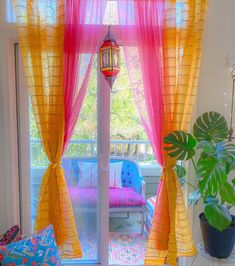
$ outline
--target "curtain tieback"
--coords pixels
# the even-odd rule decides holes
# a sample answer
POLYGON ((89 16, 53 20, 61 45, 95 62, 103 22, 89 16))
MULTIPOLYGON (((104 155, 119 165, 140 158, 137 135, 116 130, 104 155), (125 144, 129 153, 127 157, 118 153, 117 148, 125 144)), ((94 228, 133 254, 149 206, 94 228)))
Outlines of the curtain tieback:
POLYGON ((164 174, 166 174, 175 170, 173 168, 175 167, 173 166, 165 166, 167 167, 162 167, 161 176, 164 174))
POLYGON ((57 166, 61 166, 61 161, 59 162, 52 162, 50 163, 52 168, 56 168, 57 166))

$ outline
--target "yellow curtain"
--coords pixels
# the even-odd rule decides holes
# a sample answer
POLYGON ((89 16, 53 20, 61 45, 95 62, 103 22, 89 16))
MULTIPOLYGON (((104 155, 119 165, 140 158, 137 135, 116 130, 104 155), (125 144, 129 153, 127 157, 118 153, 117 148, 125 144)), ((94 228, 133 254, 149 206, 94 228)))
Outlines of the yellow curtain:
POLYGON ((63 69, 64 13, 64 0, 43 1, 37 0, 27 0, 22 2, 21 0, 15 0, 14 4, 17 16, 17 20, 21 52, 33 110, 37 126, 44 149, 50 162, 49 166, 43 178, 40 191, 38 209, 37 215, 34 228, 36 232, 44 228, 50 224, 54 227, 56 242, 61 252, 61 257, 68 258, 81 257, 81 250, 76 229, 75 221, 69 195, 64 177, 64 173, 60 163, 62 155, 62 151, 64 139, 64 111, 63 88, 63 69))
MULTIPOLYGON (((163 80, 164 84, 163 91, 163 137, 173 130, 189 130, 198 81, 200 66, 202 40, 207 9, 207 0, 166 0, 164 6, 163 54, 163 70, 164 76, 163 80)), ((189 222, 185 206, 183 194, 177 177, 173 169, 175 165, 175 160, 171 158, 163 151, 163 156, 164 160, 161 181, 161 190, 157 200, 155 210, 153 222, 147 246, 145 264, 148 265, 162 265, 165 263, 171 265, 177 265, 177 257, 184 256, 194 256, 196 252, 193 241, 189 222)))

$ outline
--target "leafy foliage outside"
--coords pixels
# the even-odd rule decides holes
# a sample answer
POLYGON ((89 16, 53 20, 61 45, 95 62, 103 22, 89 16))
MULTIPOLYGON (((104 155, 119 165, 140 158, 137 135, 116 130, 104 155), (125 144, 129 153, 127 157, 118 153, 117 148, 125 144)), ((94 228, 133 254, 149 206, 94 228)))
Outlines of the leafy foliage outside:
MULTIPOLYGON (((120 72, 117 79, 114 84, 113 92, 111 94, 111 115, 110 119, 111 133, 111 140, 148 140, 141 122, 140 117, 135 105, 130 86, 127 70, 124 61, 123 51, 121 49, 121 65, 120 72)), ((97 63, 96 59, 92 70, 87 91, 78 121, 73 133, 72 140, 97 140, 97 63)), ((31 144, 31 160, 40 161, 42 162, 47 160, 40 143, 33 146, 31 144)), ((84 145, 78 145, 75 143, 71 143, 67 152, 71 156, 82 156, 87 153, 87 148, 92 149, 84 145)), ((31 106, 30 107, 30 139, 39 139, 38 133, 31 106)), ((148 150, 146 155, 152 162, 153 158, 152 150, 148 150)), ((130 147, 126 147, 127 152, 130 152, 130 147)), ((137 147, 134 148, 133 154, 137 148, 137 147)))

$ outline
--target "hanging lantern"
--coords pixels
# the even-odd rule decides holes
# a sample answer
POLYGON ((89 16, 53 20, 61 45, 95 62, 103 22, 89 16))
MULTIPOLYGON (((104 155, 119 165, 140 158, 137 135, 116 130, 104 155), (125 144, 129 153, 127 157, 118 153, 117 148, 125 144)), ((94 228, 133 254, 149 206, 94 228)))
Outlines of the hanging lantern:
POLYGON ((120 50, 118 44, 117 44, 115 39, 112 35, 110 31, 110 26, 108 32, 108 33, 104 40, 103 44, 100 48, 100 71, 102 72, 110 86, 111 89, 113 87, 112 86, 120 70, 120 50))

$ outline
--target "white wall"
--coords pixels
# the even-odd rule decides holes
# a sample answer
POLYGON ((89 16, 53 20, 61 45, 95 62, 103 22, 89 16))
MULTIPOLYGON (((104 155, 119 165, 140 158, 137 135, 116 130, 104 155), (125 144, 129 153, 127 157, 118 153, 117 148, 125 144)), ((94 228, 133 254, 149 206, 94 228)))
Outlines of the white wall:
MULTIPOLYGON (((228 122, 229 121, 229 117, 231 102, 232 80, 231 81, 230 69, 231 65, 235 63, 235 17, 234 13, 235 9, 235 0, 210 0, 208 14, 205 31, 202 58, 200 76, 198 89, 197 116, 207 111, 216 111, 224 115, 228 122)), ((199 220, 198 216, 202 209, 199 205, 198 207, 194 207, 193 218, 193 236, 196 243, 201 240, 201 233, 199 225, 199 220)), ((192 266, 211 265, 208 261, 203 261, 197 258, 192 266)), ((187 265, 191 265, 189 262, 187 265)))
MULTIPOLYGON (((0 74, 0 195, 0 231, 2 231, 1 229, 3 229, 6 223, 6 217, 5 210, 6 202, 4 193, 5 182, 4 173, 4 163, 3 165, 4 157, 4 132, 3 127, 4 129, 3 120, 3 83, 0 74)), ((1 39, 1 32, 0 34, 0 41, 1 39)), ((0 70, 1 72, 1 68, 0 66, 0 70)))
POLYGON ((225 115, 226 118, 229 118, 232 82, 230 72, 230 68, 232 64, 235 64, 235 15, 234 17, 235 4, 235 0, 209 0, 209 9, 204 39, 203 52, 198 92, 198 104, 197 109, 199 115, 203 112, 212 110, 217 111, 225 115), (224 105, 227 104, 227 107, 224 105))

